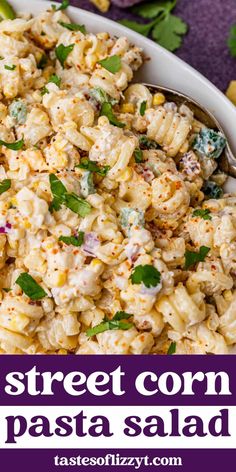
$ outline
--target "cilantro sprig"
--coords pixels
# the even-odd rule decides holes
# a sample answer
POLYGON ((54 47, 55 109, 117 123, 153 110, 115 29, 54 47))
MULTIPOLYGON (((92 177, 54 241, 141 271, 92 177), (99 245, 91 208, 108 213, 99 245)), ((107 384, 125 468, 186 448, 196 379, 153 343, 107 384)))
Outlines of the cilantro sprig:
POLYGON ((79 231, 78 234, 78 236, 60 236, 58 240, 66 244, 67 245, 72 245, 78 247, 82 245, 84 241, 84 233, 83 231, 79 231))
POLYGON ((122 128, 125 127, 125 123, 120 122, 116 117, 113 112, 112 106, 111 103, 107 102, 104 102, 102 105, 100 113, 100 116, 106 116, 111 124, 118 127, 122 128))
POLYGON ((143 116, 144 116, 146 110, 147 102, 148 101, 143 101, 140 106, 140 115, 143 116))
POLYGON ((172 355, 175 354, 176 350, 176 342, 171 342, 171 343, 168 349, 167 353, 168 355, 172 355))
POLYGON ((229 48, 230 52, 232 56, 232 57, 236 57, 236 24, 233 24, 231 28, 229 34, 228 41, 227 39, 227 44, 229 48))
POLYGON ((86 158, 82 158, 79 165, 74 166, 85 170, 91 171, 89 172, 94 172, 101 176, 105 177, 110 169, 110 166, 107 165, 107 166, 100 167, 96 164, 97 163, 86 158))
POLYGON ((139 284, 143 283, 147 288, 154 287, 155 287, 159 284, 161 279, 161 275, 160 273, 154 266, 146 264, 147 265, 139 265, 134 268, 132 272, 130 277, 132 284, 139 284))
POLYGON ((1 181, 0 184, 0 195, 10 189, 11 185, 11 180, 9 179, 5 179, 1 181))
POLYGON ((87 330, 86 334, 89 338, 90 337, 109 330, 117 330, 119 329, 123 330, 127 330, 133 327, 133 323, 129 322, 125 322, 122 320, 126 320, 130 319, 133 315, 125 312, 123 311, 118 311, 111 320, 105 316, 102 322, 94 327, 87 330))
POLYGON ((13 150, 17 151, 15 150, 20 150, 24 145, 24 139, 22 138, 21 140, 14 142, 10 143, 2 140, 0 140, 0 146, 4 146, 9 149, 13 150))
POLYGON ((210 210, 208 209, 198 209, 194 210, 194 211, 192 215, 198 217, 200 217, 205 220, 212 220, 212 215, 211 217, 210 210))
POLYGON ((134 150, 134 154, 135 162, 138 163, 142 163, 143 161, 143 151, 141 149, 137 148, 134 150))
POLYGON ((193 265, 199 262, 203 262, 205 259, 210 250, 210 248, 205 246, 201 246, 199 250, 199 252, 188 251, 188 249, 185 253, 185 264, 184 268, 187 270, 188 269, 193 265))
POLYGON ((14 65, 9 66, 11 65, 4 65, 4 68, 7 70, 12 71, 16 69, 16 65, 12 64, 14 65))
POLYGON ((63 0, 60 6, 57 9, 56 5, 53 5, 51 6, 54 11, 56 11, 65 10, 69 5, 69 0, 63 0))
POLYGON ((49 178, 50 186, 53 197, 53 199, 50 205, 50 211, 56 211, 60 210, 61 206, 64 205, 68 208, 75 213, 79 214, 82 217, 84 217, 91 212, 91 207, 89 203, 85 200, 79 197, 74 193, 68 193, 66 188, 62 182, 58 178, 55 174, 50 174, 49 178))
POLYGON ((111 56, 99 61, 98 63, 104 68, 110 72, 114 74, 118 72, 121 68, 121 59, 119 56, 115 55, 111 56))
POLYGON ((17 284, 21 287, 22 291, 32 300, 39 300, 47 296, 47 294, 44 290, 34 279, 31 275, 25 272, 26 273, 19 274, 21 275, 17 278, 16 283, 17 284))
POLYGON ((66 23, 61 21, 57 22, 63 27, 71 31, 79 31, 83 33, 84 34, 86 34, 86 29, 84 25, 77 24, 73 23, 66 23))
POLYGON ((56 47, 55 52, 56 56, 63 68, 64 68, 64 64, 68 56, 72 51, 74 47, 74 44, 71 44, 67 46, 65 46, 62 44, 60 44, 60 45, 56 47))
POLYGON ((152 38, 162 46, 171 51, 174 51, 181 46, 183 37, 187 32, 188 26, 182 19, 177 16, 172 14, 171 12, 174 8, 176 6, 177 0, 171 0, 169 1, 164 1, 156 3, 143 3, 133 8, 133 12, 145 19, 153 20, 148 23, 140 23, 124 19, 120 21, 122 24, 147 37, 151 33, 152 38))

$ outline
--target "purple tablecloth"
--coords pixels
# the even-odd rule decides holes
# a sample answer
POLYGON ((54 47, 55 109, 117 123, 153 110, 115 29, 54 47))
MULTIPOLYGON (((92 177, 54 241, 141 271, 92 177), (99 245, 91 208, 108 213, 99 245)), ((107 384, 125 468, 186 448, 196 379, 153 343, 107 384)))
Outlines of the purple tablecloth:
MULTIPOLYGON (((207 77, 217 86, 223 91, 225 91, 230 80, 236 79, 236 59, 231 57, 226 44, 228 33, 231 25, 236 23, 236 0, 179 0, 175 12, 183 18, 189 24, 189 31, 182 46, 176 53, 180 57, 198 70, 207 77)), ((123 18, 138 19, 133 15, 126 9, 119 8, 113 5, 107 14, 105 15, 115 20, 123 18)), ((71 0, 70 4, 98 13, 98 10, 87 0, 71 0)))

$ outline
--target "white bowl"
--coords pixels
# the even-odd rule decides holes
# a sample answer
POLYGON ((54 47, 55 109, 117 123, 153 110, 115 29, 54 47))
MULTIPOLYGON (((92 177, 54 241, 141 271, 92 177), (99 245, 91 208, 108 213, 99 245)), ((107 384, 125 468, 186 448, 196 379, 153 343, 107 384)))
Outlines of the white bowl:
MULTIPOLYGON (((129 29, 115 22, 103 17, 75 7, 70 7, 66 10, 73 21, 87 26, 88 30, 96 32, 102 31, 106 31, 114 35, 120 36, 125 35, 134 43, 143 49, 145 53, 150 59, 136 75, 136 80, 166 86, 183 92, 192 97, 211 111, 221 124, 224 130, 233 151, 236 156, 236 108, 226 97, 221 91, 214 86, 211 82, 190 66, 174 55, 152 41, 129 29)), ((49 7, 51 3, 43 0, 10 0, 11 5, 19 12, 29 12, 33 14, 37 14, 49 7)), ((232 182, 235 190, 235 180, 230 178, 226 189, 232 191, 232 182)))

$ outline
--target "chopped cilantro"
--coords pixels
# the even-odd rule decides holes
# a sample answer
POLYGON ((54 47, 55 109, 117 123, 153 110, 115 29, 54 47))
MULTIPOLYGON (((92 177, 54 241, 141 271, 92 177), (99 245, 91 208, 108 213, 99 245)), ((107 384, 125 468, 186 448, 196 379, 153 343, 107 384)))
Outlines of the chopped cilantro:
POLYGON ((71 31, 79 31, 83 33, 84 34, 86 34, 86 29, 84 25, 77 24, 73 23, 66 23, 61 21, 57 22, 63 27, 71 31))
POLYGON ((155 287, 159 284, 161 279, 161 275, 160 273, 154 266, 146 264, 147 265, 139 265, 134 268, 132 272, 130 277, 132 282, 132 284, 139 284, 143 283, 147 288, 154 287, 155 287))
POLYGON ((63 0, 60 6, 57 9, 56 5, 52 5, 52 9, 55 11, 65 10, 69 5, 69 0, 63 0))
POLYGON ((108 57, 98 62, 101 66, 110 72, 114 74, 118 72, 121 68, 121 59, 119 56, 115 55, 108 57))
POLYGON ((64 44, 60 44, 60 45, 56 47, 55 52, 57 58, 61 64, 64 69, 64 64, 68 56, 72 51, 74 47, 74 44, 73 44, 66 46, 62 45, 64 44))
POLYGON ((176 342, 171 342, 171 343, 168 349, 167 354, 170 355, 174 354, 176 351, 176 342))
POLYGON ((159 149, 159 145, 154 140, 150 139, 145 135, 141 135, 139 139, 139 142, 141 149, 159 149))
POLYGON ((5 192, 9 189, 10 189, 11 185, 11 180, 9 179, 5 179, 1 181, 0 184, 0 195, 5 192))
POLYGON ((135 161, 136 163, 140 163, 143 162, 143 153, 141 149, 137 148, 134 151, 134 155, 135 161))
POLYGON ((72 245, 78 247, 82 245, 84 241, 84 232, 80 231, 78 232, 78 236, 69 236, 71 237, 65 236, 61 236, 59 237, 59 241, 61 241, 65 243, 67 245, 72 245))
POLYGON ((110 321, 107 317, 104 317, 103 321, 99 324, 95 326, 92 328, 88 329, 86 333, 88 337, 90 337, 106 331, 109 330, 116 330, 120 329, 123 330, 127 330, 133 327, 133 323, 125 322, 121 320, 126 320, 132 317, 134 315, 125 312, 123 311, 118 311, 110 321))
POLYGON ((76 167, 87 170, 91 172, 94 172, 104 177, 105 176, 106 176, 110 168, 110 166, 99 167, 96 163, 96 162, 90 160, 86 158, 82 158, 80 162, 80 164, 76 165, 76 167))
POLYGON ((125 127, 125 123, 119 122, 119 121, 114 114, 112 109, 112 105, 108 102, 104 102, 102 105, 100 113, 100 116, 106 116, 111 124, 118 127, 122 128, 125 127))
POLYGON ((147 102, 148 101, 143 101, 140 106, 140 115, 143 116, 144 116, 146 110, 147 102))
POLYGON ((185 265, 184 267, 186 270, 193 265, 199 262, 203 262, 205 259, 210 250, 210 248, 205 246, 201 246, 199 250, 199 252, 186 251, 185 254, 185 265))
POLYGON ((82 217, 86 216, 91 211, 91 207, 89 203, 85 200, 79 197, 74 193, 68 193, 63 183, 59 180, 55 174, 50 174, 49 178, 51 191, 53 196, 53 199, 50 205, 50 211, 54 210, 56 211, 60 210, 62 204, 68 208, 75 213, 79 214, 82 217))
POLYGON ((44 297, 48 295, 47 294, 43 289, 33 278, 30 274, 26 273, 22 273, 17 279, 16 282, 21 288, 24 293, 32 300, 39 300, 44 297))
POLYGON ((12 66, 6 65, 4 65, 4 68, 7 70, 11 71, 15 70, 16 66, 17 65, 10 65, 12 66))
POLYGON ((194 216, 198 216, 205 220, 211 220, 212 218, 210 214, 210 210, 208 209, 198 209, 194 210, 194 211, 192 215, 194 216))
POLYGON ((19 150, 24 146, 24 142, 23 137, 21 140, 11 143, 6 142, 2 140, 0 140, 0 145, 3 146, 7 147, 8 149, 15 150, 19 150))

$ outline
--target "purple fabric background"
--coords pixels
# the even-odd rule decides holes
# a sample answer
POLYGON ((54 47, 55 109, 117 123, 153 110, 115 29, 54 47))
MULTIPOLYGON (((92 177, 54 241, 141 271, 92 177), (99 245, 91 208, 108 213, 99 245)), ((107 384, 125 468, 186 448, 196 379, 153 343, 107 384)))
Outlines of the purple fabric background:
MULTIPOLYGON (((179 0, 176 8, 175 13, 181 16, 189 25, 189 31, 182 46, 176 53, 180 57, 198 70, 207 77, 217 86, 223 91, 225 91, 230 80, 236 79, 236 58, 231 58, 226 43, 229 30, 231 25, 236 23, 236 0, 179 0)), ((108 13, 104 15, 116 20, 123 18, 138 19, 128 10, 113 5, 108 13)), ((87 0, 70 0, 70 4, 82 8, 98 13, 98 10, 87 0)))

